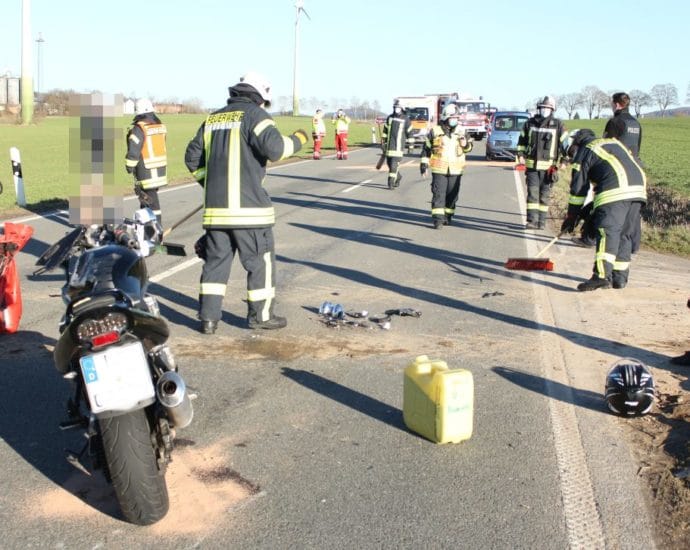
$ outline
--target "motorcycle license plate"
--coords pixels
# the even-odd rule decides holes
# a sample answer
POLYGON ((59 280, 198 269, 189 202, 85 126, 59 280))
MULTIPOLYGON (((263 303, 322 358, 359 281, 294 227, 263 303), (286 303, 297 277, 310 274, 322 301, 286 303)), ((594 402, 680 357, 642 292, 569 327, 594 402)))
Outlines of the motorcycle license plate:
POLYGON ((151 378, 149 367, 142 345, 138 342, 118 346, 112 346, 103 351, 80 358, 80 364, 87 393, 93 414, 108 411, 127 411, 145 406, 153 402, 155 391, 151 378))

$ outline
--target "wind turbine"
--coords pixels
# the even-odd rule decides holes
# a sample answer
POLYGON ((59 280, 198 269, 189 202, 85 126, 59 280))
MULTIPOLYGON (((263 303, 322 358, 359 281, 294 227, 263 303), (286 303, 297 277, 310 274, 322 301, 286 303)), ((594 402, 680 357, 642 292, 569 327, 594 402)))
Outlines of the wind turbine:
POLYGON ((295 27, 295 38, 293 83, 293 116, 299 116, 299 110, 298 87, 297 83, 299 39, 299 28, 300 14, 303 12, 306 17, 310 20, 310 17, 304 8, 304 0, 296 0, 295 3, 296 12, 295 27))

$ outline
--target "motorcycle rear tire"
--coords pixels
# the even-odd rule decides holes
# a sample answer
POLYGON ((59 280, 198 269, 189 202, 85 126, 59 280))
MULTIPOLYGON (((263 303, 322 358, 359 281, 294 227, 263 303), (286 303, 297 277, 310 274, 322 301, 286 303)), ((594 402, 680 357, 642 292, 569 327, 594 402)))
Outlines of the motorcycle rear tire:
POLYGON ((169 508, 169 499, 164 474, 158 469, 155 451, 151 441, 150 429, 145 409, 141 409, 122 415, 99 420, 104 452, 113 486, 124 518, 135 525, 150 525, 165 517, 169 508))

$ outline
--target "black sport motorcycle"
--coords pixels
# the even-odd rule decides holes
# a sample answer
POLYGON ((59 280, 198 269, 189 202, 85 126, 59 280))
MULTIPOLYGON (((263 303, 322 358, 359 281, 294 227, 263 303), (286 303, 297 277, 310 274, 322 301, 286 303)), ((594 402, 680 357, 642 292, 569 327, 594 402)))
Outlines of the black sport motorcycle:
POLYGON ((54 350, 54 364, 64 378, 74 382, 75 390, 67 405, 68 418, 59 425, 61 429, 85 429, 87 441, 83 449, 67 456, 70 463, 86 471, 80 460, 88 453, 94 469, 101 469, 113 487, 125 519, 139 525, 153 524, 165 516, 170 506, 164 472, 172 457, 175 429, 187 427, 192 422, 193 410, 189 393, 168 344, 169 330, 154 297, 147 293, 148 279, 145 257, 163 248, 169 254, 184 255, 184 248, 179 245, 160 246, 161 230, 152 211, 146 208, 136 211, 133 220, 125 219, 120 225, 78 226, 48 249, 37 261, 36 275, 60 266, 65 270, 66 281, 62 289, 62 297, 67 307, 59 327, 60 335, 54 350))

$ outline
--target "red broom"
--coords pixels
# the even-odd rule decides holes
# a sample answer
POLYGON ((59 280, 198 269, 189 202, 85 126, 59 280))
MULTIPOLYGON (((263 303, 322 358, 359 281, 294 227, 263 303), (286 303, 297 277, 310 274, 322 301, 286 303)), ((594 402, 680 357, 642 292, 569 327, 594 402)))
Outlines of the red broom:
POLYGON ((560 232, 544 247, 540 250, 534 258, 510 258, 506 261, 505 266, 506 269, 515 270, 521 270, 530 271, 534 270, 547 271, 553 271, 554 265, 552 261, 547 258, 540 258, 561 236, 560 232))

